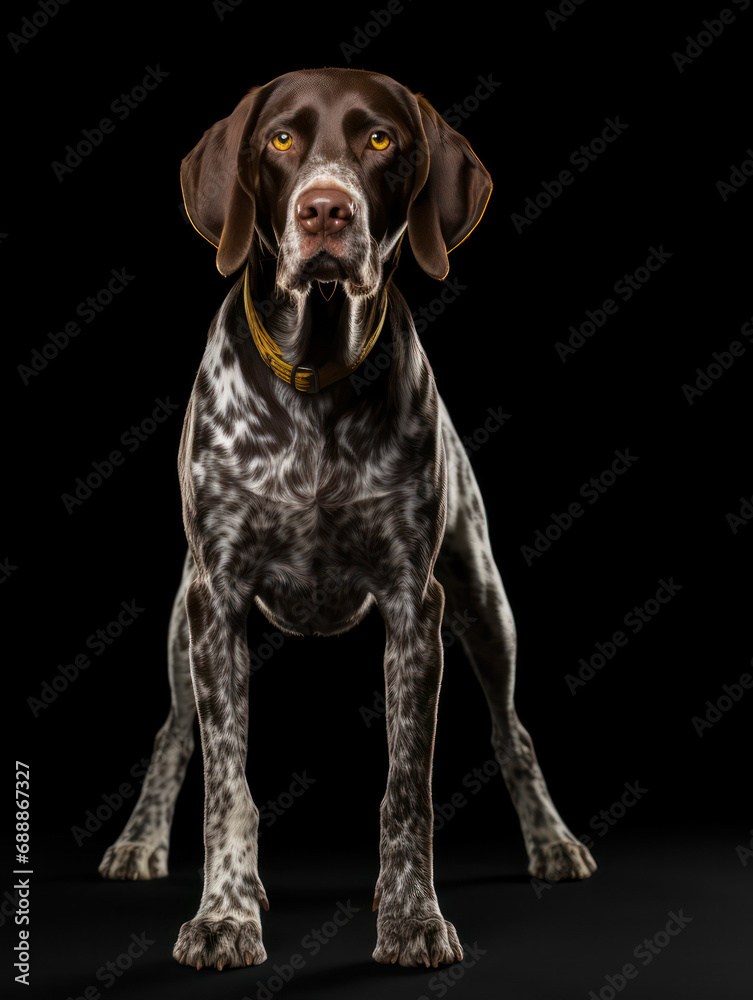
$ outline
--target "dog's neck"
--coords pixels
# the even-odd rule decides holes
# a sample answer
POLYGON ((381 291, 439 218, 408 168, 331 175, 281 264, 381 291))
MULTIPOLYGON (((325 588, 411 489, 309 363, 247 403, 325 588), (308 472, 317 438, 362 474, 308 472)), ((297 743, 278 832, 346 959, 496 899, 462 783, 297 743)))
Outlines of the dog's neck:
POLYGON ((251 294, 258 319, 277 346, 287 364, 319 367, 329 360, 346 367, 353 366, 369 337, 378 324, 383 302, 382 292, 369 300, 353 300, 345 294, 340 283, 311 282, 307 293, 292 295, 281 293, 274 283, 275 260, 266 260, 252 265, 249 274, 251 294))

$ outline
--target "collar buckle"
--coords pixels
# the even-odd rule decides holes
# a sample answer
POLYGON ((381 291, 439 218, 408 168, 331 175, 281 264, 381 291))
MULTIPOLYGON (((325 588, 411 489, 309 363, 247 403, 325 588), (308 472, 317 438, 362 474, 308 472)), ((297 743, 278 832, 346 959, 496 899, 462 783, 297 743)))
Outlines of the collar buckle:
POLYGON ((311 366, 297 365, 292 368, 290 379, 290 385, 297 389, 295 383, 296 375, 300 372, 311 375, 311 379, 308 386, 300 391, 310 394, 317 394, 320 390, 319 374, 317 369, 311 366))

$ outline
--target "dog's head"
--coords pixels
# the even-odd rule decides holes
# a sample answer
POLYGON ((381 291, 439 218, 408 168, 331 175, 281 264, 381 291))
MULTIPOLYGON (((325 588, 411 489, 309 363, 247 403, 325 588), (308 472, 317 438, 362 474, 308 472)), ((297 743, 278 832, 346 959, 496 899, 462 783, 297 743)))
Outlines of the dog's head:
POLYGON ((349 68, 293 71, 249 92, 229 117, 212 126, 182 162, 181 179, 186 210, 194 227, 217 248, 217 268, 226 276, 238 270, 251 258, 256 241, 278 258, 277 283, 284 291, 305 293, 311 281, 341 281, 349 297, 374 295, 380 286, 382 268, 406 228, 413 253, 425 273, 442 280, 449 271, 447 253, 464 240, 481 218, 492 188, 490 177, 464 138, 447 125, 426 100, 384 75, 349 68))

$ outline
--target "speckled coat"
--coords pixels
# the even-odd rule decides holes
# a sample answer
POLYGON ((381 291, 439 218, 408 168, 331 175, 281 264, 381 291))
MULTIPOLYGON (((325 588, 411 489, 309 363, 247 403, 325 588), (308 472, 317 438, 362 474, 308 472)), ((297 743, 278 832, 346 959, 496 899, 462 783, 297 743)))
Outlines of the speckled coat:
POLYGON ((488 175, 465 140, 446 124, 425 99, 385 76, 354 70, 309 70, 290 73, 250 92, 230 116, 211 128, 182 164, 182 184, 188 214, 197 230, 217 247, 217 267, 227 275, 247 266, 256 309, 288 364, 316 367, 331 359, 350 371, 385 304, 387 317, 378 343, 391 363, 374 379, 344 377, 316 393, 302 392, 270 370, 250 334, 241 278, 230 291, 213 324, 185 419, 179 466, 189 552, 172 616, 169 649, 172 704, 133 815, 99 869, 108 878, 155 878, 166 874, 170 821, 192 746, 193 717, 198 713, 205 772, 205 884, 199 911, 181 929, 173 954, 182 963, 220 968, 264 962, 259 907, 269 908, 257 867, 258 813, 245 777, 249 659, 245 619, 254 602, 277 628, 300 634, 331 634, 351 628, 374 603, 386 624, 385 681, 389 774, 381 811, 380 869, 373 905, 378 910, 375 960, 410 965, 454 962, 463 956, 455 929, 441 914, 433 885, 431 767, 442 666, 441 620, 459 612, 476 619, 460 638, 492 710, 492 744, 521 822, 533 876, 551 879, 589 877, 595 863, 560 818, 548 794, 529 735, 518 721, 513 702, 515 642, 514 622, 490 548, 484 508, 467 455, 441 401, 407 306, 392 277, 404 237, 423 270, 440 281, 448 275, 448 251, 464 240, 481 218, 492 187, 488 175), (315 191, 346 200, 337 231, 310 233, 301 222, 303 198, 315 191))

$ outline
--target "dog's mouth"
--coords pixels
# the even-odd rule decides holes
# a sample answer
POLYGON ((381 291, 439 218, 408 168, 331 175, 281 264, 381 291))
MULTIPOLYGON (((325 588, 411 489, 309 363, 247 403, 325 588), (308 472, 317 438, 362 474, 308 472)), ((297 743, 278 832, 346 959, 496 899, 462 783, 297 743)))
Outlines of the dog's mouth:
POLYGON ((378 285, 379 277, 378 263, 370 259, 368 241, 352 231, 341 235, 323 237, 299 234, 297 245, 292 252, 283 244, 278 260, 277 283, 283 289, 292 293, 306 293, 313 282, 340 283, 348 295, 374 294, 378 285))
POLYGON ((341 237, 335 236, 324 238, 305 235, 302 239, 299 274, 299 283, 314 280, 327 282, 342 281, 354 277, 352 263, 349 267, 349 255, 341 237))

